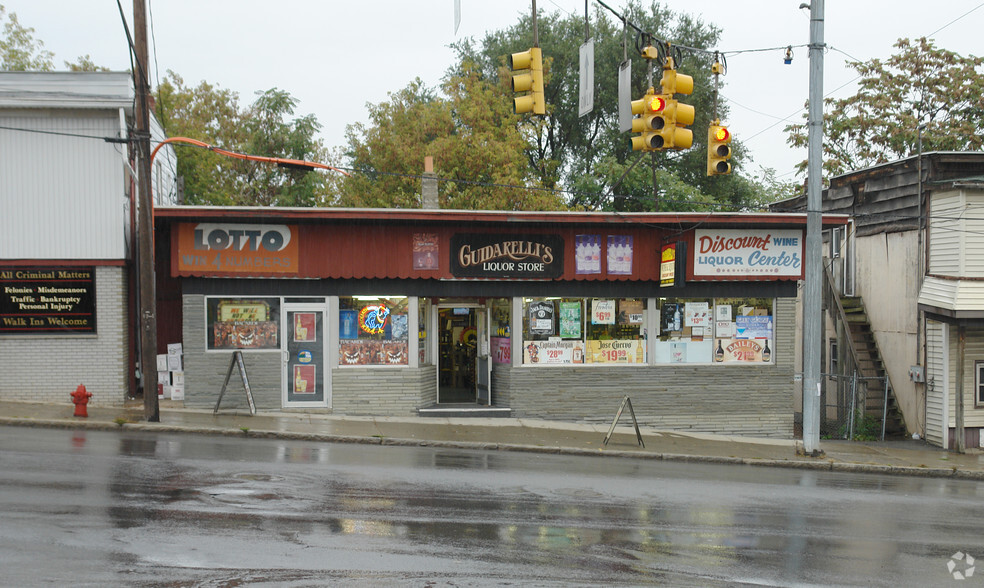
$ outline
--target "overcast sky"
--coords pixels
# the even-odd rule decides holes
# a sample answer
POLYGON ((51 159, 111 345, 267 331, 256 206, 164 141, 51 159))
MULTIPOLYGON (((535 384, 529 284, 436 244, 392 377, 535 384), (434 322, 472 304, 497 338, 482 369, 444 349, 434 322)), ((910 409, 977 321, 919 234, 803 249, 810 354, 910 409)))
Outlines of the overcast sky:
MULTIPOLYGON (((192 87, 202 80, 238 92, 243 105, 253 102, 254 92, 276 87, 288 91, 300 101, 298 114, 313 113, 323 126, 322 137, 327 146, 344 146, 346 125, 367 120, 366 103, 379 103, 417 77, 436 87, 454 57, 447 45, 466 36, 480 40, 485 32, 509 27, 532 8, 529 0, 461 0, 461 24, 454 34, 454 0, 356 0, 344 2, 319 0, 150 0, 153 31, 151 42, 152 71, 174 70, 192 87)), ((728 70, 722 94, 731 104, 730 130, 748 146, 754 159, 748 173, 756 173, 760 166, 775 168, 782 179, 795 180, 793 166, 806 158, 806 151, 788 148, 783 130, 786 121, 799 122, 808 93, 809 9, 800 9, 801 0, 666 0, 663 4, 676 12, 694 13, 724 30, 718 49, 728 54, 728 70), (752 51, 794 45, 793 64, 783 65, 783 50, 752 51)), ((984 2, 978 0, 915 1, 831 0, 825 3, 824 94, 844 97, 855 91, 854 74, 844 66, 847 59, 888 58, 898 37, 931 36, 938 46, 966 55, 981 55, 980 32, 984 17, 984 2)), ((56 67, 89 53, 96 64, 121 71, 130 67, 124 30, 115 0, 0 0, 55 56, 56 67)), ((539 11, 584 15, 584 0, 538 0, 539 11)), ((127 20, 132 29, 132 0, 121 0, 127 20)), ((624 1, 606 0, 606 4, 621 12, 624 1)), ((597 84, 617 84, 617 80, 596 79, 597 84)))

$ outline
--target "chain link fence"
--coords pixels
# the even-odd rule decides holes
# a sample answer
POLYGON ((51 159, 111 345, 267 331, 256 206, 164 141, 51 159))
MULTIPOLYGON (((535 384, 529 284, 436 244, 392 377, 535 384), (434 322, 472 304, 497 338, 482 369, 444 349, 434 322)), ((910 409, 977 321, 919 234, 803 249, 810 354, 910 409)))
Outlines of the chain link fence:
POLYGON ((886 377, 862 377, 858 372, 845 375, 825 373, 821 375, 821 413, 820 434, 822 438, 835 439, 849 439, 863 441, 884 440, 888 384, 886 377))

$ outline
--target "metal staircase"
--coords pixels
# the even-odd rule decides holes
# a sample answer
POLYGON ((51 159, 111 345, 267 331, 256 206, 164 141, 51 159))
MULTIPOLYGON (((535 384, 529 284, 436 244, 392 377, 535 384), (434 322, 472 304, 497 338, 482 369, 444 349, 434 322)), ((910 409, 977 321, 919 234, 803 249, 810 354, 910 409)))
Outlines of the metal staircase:
POLYGON ((856 370, 856 379, 858 386, 856 397, 859 402, 863 402, 863 413, 880 421, 884 418, 884 431, 886 436, 906 434, 904 417, 897 401, 891 381, 882 358, 867 314, 861 296, 844 296, 837 292, 829 270, 825 270, 828 296, 834 303, 826 305, 835 325, 841 323, 847 336, 844 342, 850 351, 850 358, 853 368, 849 365, 844 366, 844 375, 856 370))

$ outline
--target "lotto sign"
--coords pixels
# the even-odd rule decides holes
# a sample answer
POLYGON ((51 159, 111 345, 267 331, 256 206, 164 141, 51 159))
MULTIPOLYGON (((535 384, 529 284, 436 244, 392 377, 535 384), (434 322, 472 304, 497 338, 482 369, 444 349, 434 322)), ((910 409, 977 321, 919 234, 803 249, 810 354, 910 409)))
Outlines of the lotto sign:
POLYGON ((592 324, 615 324, 615 300, 592 300, 592 324))

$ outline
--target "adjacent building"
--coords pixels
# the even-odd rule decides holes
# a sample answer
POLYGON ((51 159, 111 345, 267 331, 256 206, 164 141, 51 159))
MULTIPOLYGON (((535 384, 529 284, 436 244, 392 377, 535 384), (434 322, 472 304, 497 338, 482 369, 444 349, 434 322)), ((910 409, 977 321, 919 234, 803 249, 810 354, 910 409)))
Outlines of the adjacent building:
MULTIPOLYGON (((851 399, 856 413, 886 418, 886 429, 924 436, 928 442, 944 448, 981 447, 984 424, 984 152, 929 152, 832 178, 823 195, 823 212, 851 215, 848 225, 826 230, 827 326, 825 337, 826 418, 837 420, 842 432, 847 420, 836 416, 851 410, 851 399), (844 393, 848 385, 854 390, 866 389, 864 395, 844 393), (881 402, 887 392, 888 406, 881 402)), ((776 204, 774 210, 804 211, 803 197, 776 204)))
MULTIPOLYGON (((131 75, 124 72, 0 72, 0 225, 0 399, 66 403, 75 387, 84 383, 95 404, 122 404, 128 394, 134 394, 136 364, 134 250, 136 193, 130 140, 134 96, 131 75)), ((157 204, 174 204, 174 152, 168 148, 161 149, 153 171, 157 204)), ((164 133, 155 122, 152 135, 159 141, 164 133)))

